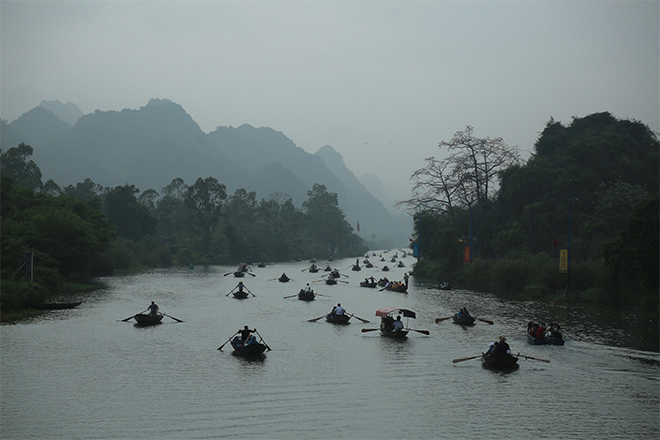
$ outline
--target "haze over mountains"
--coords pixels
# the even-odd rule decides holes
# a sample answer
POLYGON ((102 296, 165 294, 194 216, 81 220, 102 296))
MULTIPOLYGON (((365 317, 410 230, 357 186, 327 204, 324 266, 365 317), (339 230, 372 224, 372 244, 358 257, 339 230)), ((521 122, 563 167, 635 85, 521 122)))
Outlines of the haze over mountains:
MULTIPOLYGON (((42 171, 44 182, 51 179, 62 187, 80 182, 88 178, 103 186, 133 184, 142 191, 151 188, 159 192, 174 179, 180 177, 189 185, 198 178, 212 176, 226 185, 230 195, 238 187, 257 192, 257 198, 267 198, 274 193, 288 194, 299 207, 307 197, 307 191, 316 183, 324 184, 329 191, 338 193, 340 206, 354 229, 360 224, 359 235, 366 239, 390 240, 396 248, 407 245, 412 225, 410 217, 404 214, 392 215, 385 207, 345 165, 341 155, 329 146, 324 146, 315 154, 309 154, 282 133, 267 127, 256 128, 246 124, 236 128, 219 126, 209 134, 205 133, 180 105, 165 99, 152 99, 147 105, 136 110, 106 111, 83 115, 75 104, 45 101, 9 124, 2 122, 2 149, 6 150, 23 141, 34 148, 33 158, 42 171)), ((378 189, 384 187, 375 175, 364 177, 370 187, 378 189)), ((384 190, 378 195, 387 201, 384 190)))

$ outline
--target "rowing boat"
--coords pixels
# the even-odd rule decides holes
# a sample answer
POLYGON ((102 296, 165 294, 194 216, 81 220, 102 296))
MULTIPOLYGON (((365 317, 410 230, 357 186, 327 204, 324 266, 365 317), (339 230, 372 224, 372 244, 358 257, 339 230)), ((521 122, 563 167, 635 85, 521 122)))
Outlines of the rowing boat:
POLYGON ((495 352, 487 354, 482 354, 482 362, 483 366, 488 368, 509 369, 513 369, 518 367, 517 362, 519 357, 506 353, 502 353, 495 352))
POLYGON ((327 315, 326 316, 326 321, 331 323, 338 324, 348 324, 351 317, 351 315, 341 314, 343 315, 337 315, 329 314, 327 315))
POLYGON ((160 324, 163 318, 162 314, 155 315, 147 314, 140 313, 133 316, 138 325, 143 325, 143 326, 160 324))

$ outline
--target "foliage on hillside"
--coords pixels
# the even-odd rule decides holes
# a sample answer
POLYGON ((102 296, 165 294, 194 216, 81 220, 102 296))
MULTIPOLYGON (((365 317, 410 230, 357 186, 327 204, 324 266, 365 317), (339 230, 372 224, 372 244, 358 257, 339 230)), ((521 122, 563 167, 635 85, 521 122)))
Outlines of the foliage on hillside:
POLYGON ((133 270, 140 267, 156 267, 177 264, 221 264, 258 261, 285 261, 299 257, 360 256, 366 249, 360 237, 354 234, 338 204, 337 194, 328 192, 324 185, 314 185, 302 210, 295 207, 290 197, 278 193, 258 201, 255 193, 239 189, 227 196, 225 185, 213 177, 200 178, 190 186, 181 179, 175 179, 159 193, 151 189, 142 193, 133 185, 104 188, 89 179, 61 189, 53 180, 42 184, 40 168, 30 159, 32 147, 22 144, 0 154, 2 217, 2 307, 7 310, 23 307, 29 299, 38 300, 61 290, 64 283, 88 282, 95 276, 112 274, 116 270, 133 270), (34 285, 24 281, 22 267, 27 249, 34 252, 34 285))
POLYGON ((567 298, 619 303, 658 304, 658 230, 659 144, 656 134, 640 122, 616 119, 607 112, 574 119, 569 125, 550 120, 538 139, 531 158, 524 164, 514 163, 499 172, 499 191, 494 195, 470 205, 459 200, 448 208, 446 202, 439 210, 430 206, 416 214, 415 227, 424 260, 415 269, 415 274, 439 279, 450 279, 467 287, 512 295, 533 296, 552 294, 570 287, 567 298), (570 232, 571 257, 570 286, 566 274, 558 274, 559 249, 568 249, 570 232), (464 248, 469 242, 471 229, 473 265, 463 264, 464 248))

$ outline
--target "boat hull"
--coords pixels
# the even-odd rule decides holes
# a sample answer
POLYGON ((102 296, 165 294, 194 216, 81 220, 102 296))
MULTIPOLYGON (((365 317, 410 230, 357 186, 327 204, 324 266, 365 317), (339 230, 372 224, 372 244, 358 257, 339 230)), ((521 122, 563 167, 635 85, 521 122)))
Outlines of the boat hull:
POLYGON ((544 338, 538 338, 534 337, 528 333, 527 334, 528 342, 533 345, 554 345, 563 346, 565 342, 563 338, 552 338, 548 339, 544 338))
POLYGON ((76 307, 82 304, 82 300, 81 302, 67 303, 42 303, 34 302, 29 304, 30 307, 37 310, 54 310, 71 309, 76 307))
POLYGON ((474 325, 476 318, 475 318, 471 316, 465 316, 459 317, 455 316, 451 318, 453 319, 454 324, 463 325, 469 326, 474 325))
POLYGON ((234 345, 232 342, 232 348, 234 349, 234 353, 239 356, 249 357, 252 356, 259 356, 263 354, 267 347, 263 344, 259 343, 255 344, 241 345, 234 345))
POLYGON ((316 295, 315 294, 314 292, 300 292, 298 295, 298 299, 304 301, 310 301, 314 300, 316 295))
POLYGON ((155 325, 160 324, 163 318, 163 315, 135 314, 134 318, 138 325, 155 325))
POLYGON ((489 354, 482 354, 482 362, 483 366, 488 368, 511 369, 519 367, 517 363, 518 359, 517 357, 507 353, 491 353, 489 354))
POLYGON ((399 339, 406 338, 409 331, 408 330, 392 331, 386 331, 381 329, 381 336, 395 339, 399 339))
POLYGON ((328 314, 330 315, 326 315, 326 321, 331 323, 338 324, 348 324, 351 316, 349 315, 332 315, 328 314))
POLYGON ((245 299, 248 297, 248 293, 244 291, 245 292, 234 292, 233 294, 234 298, 239 299, 245 299))
POLYGON ((379 284, 376 282, 370 283, 360 282, 360 287, 374 288, 379 284))

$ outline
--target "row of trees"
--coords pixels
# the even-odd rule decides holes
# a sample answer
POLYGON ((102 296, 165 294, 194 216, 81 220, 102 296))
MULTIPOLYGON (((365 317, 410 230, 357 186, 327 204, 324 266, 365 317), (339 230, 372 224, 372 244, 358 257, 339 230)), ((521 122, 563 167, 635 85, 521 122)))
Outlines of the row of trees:
POLYGON ((361 238, 354 234, 338 204, 337 194, 328 192, 324 185, 315 183, 301 209, 296 207, 289 195, 273 194, 267 199, 257 200, 255 193, 238 188, 233 195, 227 195, 226 186, 213 177, 200 178, 190 186, 178 177, 159 192, 149 189, 143 192, 131 184, 106 189, 90 179, 62 188, 51 180, 42 185, 40 168, 31 160, 32 146, 21 144, 0 154, 0 170, 2 174, 2 258, 3 306, 19 307, 27 297, 26 286, 15 282, 21 278, 25 250, 34 250, 35 279, 44 291, 29 293, 34 297, 58 290, 64 282, 88 281, 93 277, 111 274, 118 269, 128 270, 141 266, 157 267, 194 262, 204 264, 225 264, 246 261, 284 261, 299 257, 353 256, 362 254, 367 250, 361 238))
POLYGON ((550 119, 536 143, 533 156, 523 164, 516 148, 507 147, 501 139, 476 138, 471 126, 438 145, 446 159, 427 158, 427 166, 413 173, 413 191, 410 198, 399 203, 415 216, 415 231, 423 257, 415 269, 417 275, 453 280, 470 287, 510 294, 522 294, 526 291, 554 292, 568 288, 567 275, 558 272, 559 250, 568 248, 570 231, 571 264, 573 269, 572 288, 586 298, 616 302, 658 302, 658 155, 659 145, 657 135, 641 122, 616 119, 607 112, 574 119, 568 126, 550 119), (488 266, 492 270, 501 267, 503 273, 476 274, 488 266), (473 265, 463 264, 470 256, 464 248, 470 243, 473 265), (503 275, 514 266, 519 269, 503 275), (537 268, 529 270, 533 261, 537 268))

